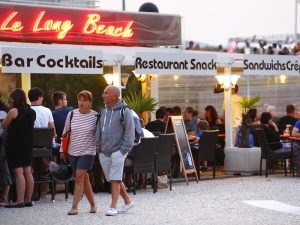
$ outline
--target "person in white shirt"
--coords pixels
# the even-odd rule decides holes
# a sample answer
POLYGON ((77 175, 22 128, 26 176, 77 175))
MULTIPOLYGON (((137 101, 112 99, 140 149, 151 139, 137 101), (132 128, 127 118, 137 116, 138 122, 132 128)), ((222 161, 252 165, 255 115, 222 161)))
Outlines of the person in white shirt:
MULTIPOLYGON (((42 105, 43 100, 44 96, 44 91, 38 87, 34 87, 29 90, 28 95, 31 104, 31 108, 36 112, 36 119, 34 124, 34 128, 53 128, 54 130, 54 139, 56 136, 55 128, 54 124, 54 120, 50 109, 43 106, 42 105)), ((50 167, 50 162, 48 158, 42 158, 42 164, 40 170, 42 171, 37 171, 37 175, 38 173, 40 178, 47 178, 50 174, 49 165, 50 167)), ((48 185, 46 184, 42 184, 41 187, 41 193, 42 197, 45 197, 48 191, 48 185)))
POLYGON ((2 128, 2 123, 4 119, 5 119, 7 115, 6 111, 0 109, 0 137, 3 137, 4 131, 3 126, 2 128))
POLYGON ((50 109, 43 106, 42 105, 44 93, 43 90, 37 87, 33 87, 35 88, 30 89, 28 93, 28 97, 31 103, 31 107, 36 113, 36 118, 34 126, 36 128, 45 128, 49 127, 50 128, 54 128, 54 122, 51 110, 50 109))
POLYGON ((2 144, 4 139, 4 129, 2 125, 2 123, 6 117, 8 108, 5 105, 0 99, 0 186, 1 190, 0 197, 0 206, 4 206, 8 204, 9 203, 8 198, 9 191, 11 183, 11 179, 6 159, 4 151, 4 148, 2 148, 2 144))

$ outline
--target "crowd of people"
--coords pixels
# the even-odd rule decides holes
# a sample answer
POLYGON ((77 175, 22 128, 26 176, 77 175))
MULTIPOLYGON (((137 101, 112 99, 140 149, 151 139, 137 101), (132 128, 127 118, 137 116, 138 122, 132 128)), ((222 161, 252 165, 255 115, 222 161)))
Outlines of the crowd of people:
MULTIPOLYGON (((153 132, 164 132, 166 120, 168 116, 183 115, 186 130, 193 155, 200 151, 196 146, 200 139, 204 130, 217 130, 221 133, 225 133, 225 126, 215 107, 209 104, 205 109, 204 115, 199 115, 197 110, 187 106, 181 114, 181 107, 176 106, 173 108, 167 108, 163 107, 156 111, 156 120, 147 124, 146 128, 153 132)), ((259 146, 255 133, 255 128, 263 128, 267 141, 271 150, 276 151, 290 151, 290 145, 284 145, 281 141, 281 135, 288 133, 296 137, 300 137, 300 118, 297 118, 296 113, 296 109, 294 105, 287 105, 286 110, 286 115, 275 120, 274 115, 272 115, 272 111, 267 111, 258 113, 258 109, 251 109, 246 113, 250 121, 250 134, 252 137, 251 147, 259 146)), ((297 175, 300 176, 300 142, 295 141, 293 142, 296 170, 297 168, 297 175)), ((241 124, 241 119, 233 120, 232 123, 233 127, 239 128, 241 124)), ((237 129, 234 139, 235 145, 238 146, 240 135, 238 135, 240 129, 237 129)), ((242 117, 242 115, 237 115, 237 112, 243 113, 239 110, 234 110, 236 114, 235 117, 242 117)))
POLYGON ((228 52, 232 53, 251 54, 256 54, 279 55, 299 55, 300 53, 300 42, 293 44, 284 45, 280 42, 267 43, 267 41, 261 40, 255 41, 256 44, 251 44, 249 41, 245 40, 247 41, 243 41, 243 47, 240 47, 239 44, 241 42, 235 41, 230 42, 226 49, 223 45, 219 45, 216 47, 204 47, 200 46, 200 44, 193 41, 189 41, 186 48, 186 50, 202 51, 211 51, 228 52))
MULTIPOLYGON (((68 215, 77 215, 79 202, 83 194, 85 194, 91 206, 90 213, 96 213, 97 208, 88 172, 93 166, 95 156, 98 155, 101 166, 107 181, 111 183, 112 202, 105 214, 112 216, 126 212, 135 205, 127 192, 128 182, 133 179, 127 176, 123 184, 123 173, 124 165, 129 165, 134 157, 135 122, 133 113, 120 98, 120 90, 113 86, 107 86, 102 96, 105 107, 98 113, 92 109, 93 95, 88 91, 82 91, 77 94, 78 108, 68 107, 67 94, 61 91, 55 91, 52 95, 53 111, 43 106, 44 91, 37 87, 28 90, 28 98, 31 104, 27 104, 27 97, 25 92, 17 88, 10 93, 10 101, 6 103, 0 101, 0 145, 4 147, 0 151, 0 204, 8 208, 15 208, 32 207, 32 197, 34 189, 34 176, 50 176, 49 159, 41 158, 42 166, 39 171, 32 166, 33 132, 34 128, 53 128, 53 144, 54 160, 64 160, 71 164, 75 178, 75 190, 71 209, 68 211, 68 215), (70 135, 69 151, 67 155, 62 152, 61 145, 61 140, 66 134, 70 135), (17 197, 15 202, 10 203, 8 196, 9 190, 13 179, 15 184, 17 197), (125 204, 117 208, 119 194, 123 199, 125 204)), ((168 116, 183 116, 184 123, 193 155, 202 150, 197 147, 204 130, 217 130, 224 135, 225 125, 214 106, 208 104, 203 115, 199 115, 198 111, 192 107, 187 107, 183 110, 178 105, 172 108, 160 107, 156 112, 156 120, 147 123, 146 125, 141 121, 143 137, 151 137, 158 134, 165 133, 168 116)), ((284 151, 285 147, 280 141, 280 134, 291 131, 293 136, 300 137, 300 121, 296 116, 296 110, 294 105, 288 105, 286 109, 287 115, 274 122, 271 112, 262 112, 259 117, 257 109, 248 110, 248 114, 253 130, 251 131, 254 136, 254 129, 259 126, 264 130, 267 141, 272 143, 269 148, 275 151, 284 151)), ((295 160, 298 175, 300 175, 300 142, 294 142, 295 160)), ((47 184, 42 190, 46 196, 48 190, 47 184)), ((207 162, 203 162, 203 168, 207 168, 207 162)), ((236 109, 235 113, 242 112, 236 109)), ((242 117, 240 114, 234 117, 242 117)), ((223 147, 222 143, 218 143, 223 147)))
MULTIPOLYGON (((32 198, 34 187, 33 175, 50 176, 49 159, 41 158, 42 166, 39 171, 32 169, 33 137, 34 128, 53 128, 53 149, 56 159, 66 160, 72 167, 75 178, 75 190, 71 209, 68 211, 68 215, 77 215, 79 202, 84 192, 91 205, 90 213, 96 213, 97 207, 87 171, 92 168, 97 150, 101 149, 99 157, 106 179, 111 182, 112 203, 105 215, 113 216, 122 213, 126 213, 134 204, 127 193, 122 179, 124 162, 127 155, 133 147, 134 137, 134 123, 133 116, 128 107, 124 111, 123 125, 120 124, 120 108, 125 103, 119 99, 120 91, 117 87, 107 86, 102 96, 105 106, 102 117, 92 109, 93 95, 88 91, 81 91, 77 96, 78 108, 74 109, 67 106, 67 94, 60 91, 53 92, 52 99, 55 110, 52 111, 42 105, 44 94, 43 90, 37 87, 30 89, 28 93, 30 104, 28 104, 25 92, 17 88, 10 93, 10 101, 5 104, 1 103, 0 114, 1 124, 0 128, 1 152, 1 166, 0 170, 1 194, 0 204, 8 208, 14 208, 33 207, 32 198), (61 139, 68 131, 70 135, 68 154, 64 154, 60 147, 61 139), (10 203, 8 197, 9 189, 12 184, 12 178, 15 182, 17 197, 15 202, 10 203), (123 199, 125 204, 117 208, 119 194, 123 199)), ((47 185, 45 191, 47 195, 47 185)))

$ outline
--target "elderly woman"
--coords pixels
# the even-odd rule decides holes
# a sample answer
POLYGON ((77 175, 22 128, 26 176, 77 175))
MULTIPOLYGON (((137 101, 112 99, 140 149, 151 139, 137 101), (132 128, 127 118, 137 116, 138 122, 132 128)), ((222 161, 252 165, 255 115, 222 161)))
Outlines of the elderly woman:
POLYGON ((26 96, 25 92, 21 89, 15 89, 10 95, 12 102, 13 107, 8 113, 2 124, 4 129, 7 129, 7 134, 5 146, 9 168, 11 169, 15 178, 16 187, 17 193, 17 199, 15 203, 4 206, 10 208, 14 208, 31 207, 32 205, 31 200, 34 186, 34 182, 32 174, 31 165, 32 160, 33 138, 33 133, 34 123, 36 118, 36 114, 34 110, 30 108, 26 101, 26 96))
MULTIPOLYGON (((71 210, 68 213, 68 215, 78 215, 78 205, 80 200, 83 193, 84 192, 91 206, 90 213, 96 213, 97 207, 94 198, 92 189, 87 171, 91 169, 93 165, 94 158, 96 154, 95 136, 96 126, 97 116, 96 118, 97 113, 91 109, 92 105, 92 94, 88 91, 81 91, 77 96, 78 104, 78 108, 68 114, 65 125, 64 129, 63 134, 70 132, 70 138, 68 154, 67 159, 71 165, 75 175, 75 189, 73 201, 71 210)), ((62 153, 61 158, 65 157, 62 153)))

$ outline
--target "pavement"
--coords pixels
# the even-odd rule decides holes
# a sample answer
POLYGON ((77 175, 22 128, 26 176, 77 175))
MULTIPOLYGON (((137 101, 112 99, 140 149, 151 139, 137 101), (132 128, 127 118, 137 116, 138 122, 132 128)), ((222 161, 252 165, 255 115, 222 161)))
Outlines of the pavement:
POLYGON ((51 203, 50 196, 36 203, 33 208, 12 209, 0 208, 0 225, 15 225, 19 224, 26 225, 38 224, 67 225, 71 224, 90 225, 98 224, 133 225, 193 224, 244 225, 252 224, 263 225, 267 224, 276 225, 300 224, 300 197, 299 192, 300 182, 300 178, 285 177, 282 174, 278 175, 272 175, 268 178, 257 176, 243 177, 239 176, 223 178, 201 180, 198 184, 194 182, 190 182, 188 186, 184 183, 175 183, 172 192, 167 189, 161 189, 154 195, 151 189, 143 190, 139 190, 133 198, 136 206, 126 214, 113 217, 108 217, 104 215, 106 210, 110 203, 110 195, 105 193, 94 194, 99 208, 97 214, 89 214, 89 204, 85 197, 81 201, 79 207, 79 214, 76 216, 66 216, 67 212, 70 208, 71 204, 71 199, 66 201, 63 194, 57 194, 55 203, 51 203), (290 213, 288 208, 283 212, 257 207, 243 202, 255 200, 271 200, 293 206, 296 211, 299 209, 299 213, 290 213))

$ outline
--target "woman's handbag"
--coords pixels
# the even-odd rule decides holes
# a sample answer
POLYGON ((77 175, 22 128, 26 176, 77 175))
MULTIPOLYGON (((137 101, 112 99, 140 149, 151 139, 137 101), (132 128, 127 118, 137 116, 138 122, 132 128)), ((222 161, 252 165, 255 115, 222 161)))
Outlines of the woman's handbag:
POLYGON ((68 154, 70 140, 71 132, 71 123, 73 116, 73 111, 71 111, 70 119, 69 130, 65 133, 62 135, 61 140, 61 149, 65 156, 66 155, 68 154))

